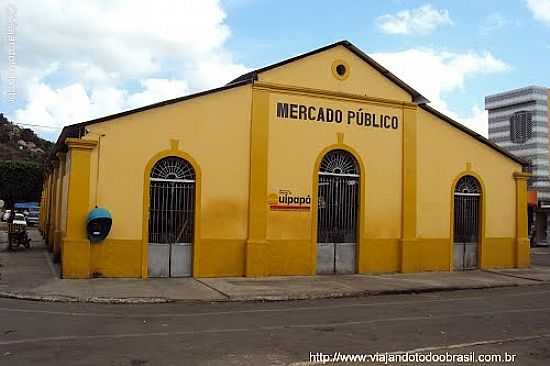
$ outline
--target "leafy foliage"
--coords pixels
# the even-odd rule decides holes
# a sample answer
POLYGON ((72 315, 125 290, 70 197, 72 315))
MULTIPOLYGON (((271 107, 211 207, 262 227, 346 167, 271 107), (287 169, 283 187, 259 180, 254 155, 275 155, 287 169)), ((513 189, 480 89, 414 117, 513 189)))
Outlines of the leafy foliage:
POLYGON ((17 201, 40 201, 43 178, 43 169, 41 165, 35 162, 13 161, 0 161, 0 198, 6 201, 8 208, 17 201))
POLYGON ((32 129, 19 127, 17 124, 11 122, 0 112, 0 199, 6 201, 6 205, 9 209, 16 201, 39 201, 41 193, 43 177, 43 167, 49 152, 53 146, 52 143, 37 136, 32 129))

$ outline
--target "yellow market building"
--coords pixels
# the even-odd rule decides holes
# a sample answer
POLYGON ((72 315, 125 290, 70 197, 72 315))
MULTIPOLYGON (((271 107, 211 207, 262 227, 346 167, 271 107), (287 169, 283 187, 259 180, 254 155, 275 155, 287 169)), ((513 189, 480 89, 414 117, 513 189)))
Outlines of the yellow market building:
POLYGON ((44 185, 40 226, 50 249, 61 262, 63 278, 118 277, 160 277, 283 276, 340 273, 371 273, 463 270, 474 268, 521 267, 529 266, 529 241, 527 237, 527 167, 524 162, 429 106, 423 96, 345 40, 243 75, 223 87, 64 127, 51 155, 44 185), (88 228, 89 213, 97 207, 105 209, 112 215, 112 227, 103 241, 94 237, 103 227, 88 228))

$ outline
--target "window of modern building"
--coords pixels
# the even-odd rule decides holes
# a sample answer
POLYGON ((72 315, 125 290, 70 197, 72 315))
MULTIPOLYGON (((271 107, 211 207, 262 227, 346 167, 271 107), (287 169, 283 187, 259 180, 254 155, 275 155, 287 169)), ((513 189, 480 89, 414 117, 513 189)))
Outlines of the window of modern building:
POLYGON ((524 143, 531 138, 532 134, 532 113, 529 111, 520 111, 514 113, 510 119, 510 138, 512 142, 519 144, 524 143))

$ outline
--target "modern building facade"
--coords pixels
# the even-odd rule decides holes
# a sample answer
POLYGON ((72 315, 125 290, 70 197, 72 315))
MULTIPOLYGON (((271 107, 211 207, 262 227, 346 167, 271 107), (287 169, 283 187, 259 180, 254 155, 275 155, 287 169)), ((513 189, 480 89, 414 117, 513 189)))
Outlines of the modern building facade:
POLYGON ((549 118, 550 92, 548 88, 534 86, 530 86, 485 97, 485 107, 488 111, 489 117, 489 140, 511 153, 530 163, 531 176, 528 183, 528 188, 530 195, 529 215, 530 231, 534 231, 537 244, 548 244, 550 236, 550 184, 549 161, 549 140, 548 136, 549 118))
POLYGON ((223 87, 64 127, 52 153, 42 200, 41 228, 53 253, 61 260, 64 278, 114 277, 243 276, 307 275, 345 273, 448 271, 476 268, 519 267, 529 266, 529 242, 527 236, 527 174, 525 162, 430 107, 425 97, 345 40, 243 75, 223 87), (98 240, 95 232, 87 232, 89 214, 96 206, 112 214, 112 227, 105 239, 98 240))

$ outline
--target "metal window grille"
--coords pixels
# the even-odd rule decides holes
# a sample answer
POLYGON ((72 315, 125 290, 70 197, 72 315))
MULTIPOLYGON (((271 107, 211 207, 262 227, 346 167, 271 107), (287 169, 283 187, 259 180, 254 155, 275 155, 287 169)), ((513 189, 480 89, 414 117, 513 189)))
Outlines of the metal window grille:
POLYGON ((476 178, 470 175, 466 175, 459 180, 456 185, 455 190, 455 194, 475 194, 479 196, 481 192, 480 186, 476 178))
POLYGON ((477 242, 479 234, 479 225, 480 203, 481 190, 478 180, 471 176, 465 176, 460 179, 455 188, 454 197, 455 202, 454 207, 454 242, 466 243, 473 242, 477 242))
POLYGON ((195 175, 193 167, 186 161, 180 158, 176 157, 167 157, 157 162, 153 168, 151 172, 150 176, 153 180, 160 179, 167 180, 171 179, 182 180, 186 180, 195 181, 195 175))
POLYGON ((354 157, 348 152, 341 150, 335 150, 328 153, 322 160, 320 165, 318 189, 318 243, 352 243, 356 242, 357 213, 359 186, 359 171, 357 163, 354 157))
POLYGON ((529 111, 521 111, 514 113, 510 119, 510 138, 512 142, 519 144, 524 143, 532 137, 532 113, 529 111))
POLYGON ((320 166, 320 174, 327 174, 359 176, 359 171, 357 163, 355 159, 351 154, 346 151, 342 150, 333 150, 326 154, 322 160, 320 166))
POLYGON ((195 174, 191 165, 183 159, 175 157, 169 157, 161 160, 153 167, 150 177, 150 207, 149 230, 149 243, 155 244, 170 243, 191 243, 193 238, 195 195, 195 174))

